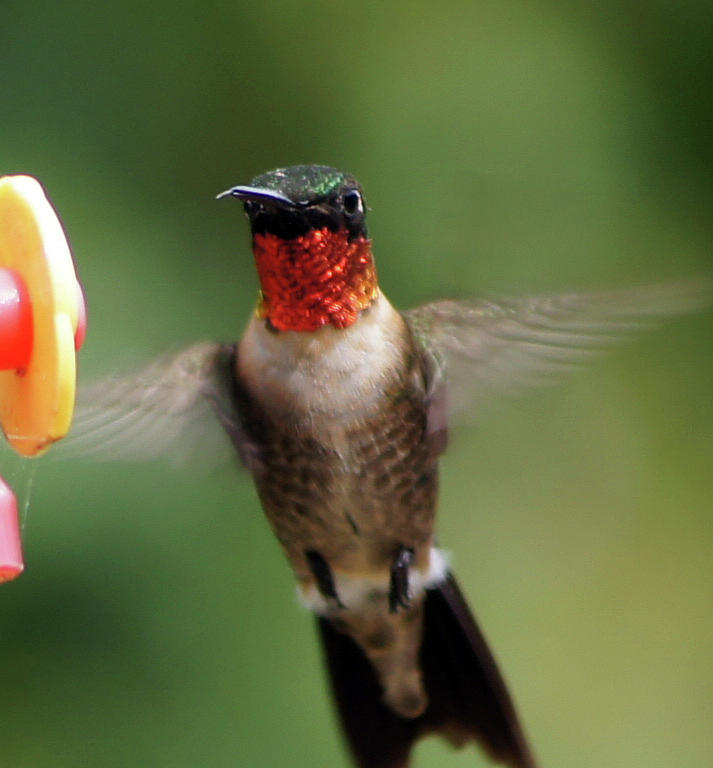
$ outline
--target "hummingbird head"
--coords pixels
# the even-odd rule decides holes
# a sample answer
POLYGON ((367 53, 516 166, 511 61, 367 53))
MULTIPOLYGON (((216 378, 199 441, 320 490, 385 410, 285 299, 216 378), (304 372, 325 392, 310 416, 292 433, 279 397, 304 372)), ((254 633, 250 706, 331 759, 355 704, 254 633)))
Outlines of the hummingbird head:
POLYGON ((277 330, 314 331, 328 323, 340 329, 350 326, 374 300, 378 292, 370 241, 367 237, 364 200, 360 185, 351 175, 330 167, 317 165, 300 165, 271 171, 254 178, 249 186, 235 186, 220 194, 219 198, 232 197, 242 200, 251 226, 254 254, 262 291, 258 312, 277 330))
POLYGON ((312 230, 326 228, 332 231, 346 230, 351 238, 366 237, 365 211, 361 186, 351 175, 330 167, 317 165, 300 165, 271 171, 254 178, 249 186, 236 186, 220 194, 219 198, 230 196, 242 200, 254 234, 268 232, 289 241, 312 230))

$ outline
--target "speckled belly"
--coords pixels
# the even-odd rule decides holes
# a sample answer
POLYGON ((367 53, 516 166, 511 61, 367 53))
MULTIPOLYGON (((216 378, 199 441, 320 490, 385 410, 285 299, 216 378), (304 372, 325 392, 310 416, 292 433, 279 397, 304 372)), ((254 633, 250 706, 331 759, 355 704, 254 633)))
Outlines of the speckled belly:
POLYGON ((332 569, 356 575, 378 571, 386 574, 400 546, 414 549, 416 568, 428 568, 428 551, 432 538, 437 486, 437 465, 425 438, 426 414, 422 399, 415 393, 387 406, 369 416, 340 427, 336 438, 333 424, 323 430, 313 429, 310 434, 302 435, 295 429, 263 417, 260 426, 262 470, 255 479, 264 510, 302 583, 313 578, 304 552, 318 551, 332 569))

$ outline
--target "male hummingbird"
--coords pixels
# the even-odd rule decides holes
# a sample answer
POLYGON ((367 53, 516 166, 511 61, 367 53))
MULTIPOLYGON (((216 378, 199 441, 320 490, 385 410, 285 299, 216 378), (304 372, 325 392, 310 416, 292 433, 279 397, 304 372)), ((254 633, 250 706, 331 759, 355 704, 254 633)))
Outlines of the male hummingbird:
POLYGON ((242 201, 252 231, 252 245, 261 289, 258 305, 241 340, 235 345, 201 343, 114 384, 94 387, 80 413, 77 431, 114 455, 127 451, 146 456, 165 451, 171 444, 192 439, 185 428, 203 418, 204 404, 214 412, 253 477, 264 511, 295 573, 301 598, 316 614, 339 716, 356 764, 362 768, 403 768, 418 737, 434 731, 458 746, 474 741, 493 759, 512 768, 535 768, 536 764, 495 661, 456 584, 438 544, 435 529, 439 456, 445 447, 449 414, 460 407, 480 408, 491 396, 543 381, 596 353, 605 343, 641 327, 647 320, 704 306, 710 298, 710 284, 692 282, 607 293, 565 295, 501 301, 440 301, 400 313, 379 289, 366 220, 366 207, 361 187, 353 176, 327 166, 303 165, 271 171, 219 195, 242 201))

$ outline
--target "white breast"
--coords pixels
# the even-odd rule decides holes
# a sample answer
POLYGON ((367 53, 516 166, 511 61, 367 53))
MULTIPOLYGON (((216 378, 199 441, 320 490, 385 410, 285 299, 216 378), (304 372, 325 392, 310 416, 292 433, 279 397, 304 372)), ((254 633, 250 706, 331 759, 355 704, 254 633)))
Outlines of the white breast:
POLYGON ((238 363, 240 376, 252 396, 271 414, 297 424, 315 426, 315 421, 335 421, 336 415, 342 423, 366 414, 377 406, 379 397, 391 381, 396 367, 403 363, 404 320, 380 292, 373 305, 352 325, 345 329, 336 329, 329 324, 314 332, 274 332, 267 329, 264 320, 253 317, 239 346, 238 363))

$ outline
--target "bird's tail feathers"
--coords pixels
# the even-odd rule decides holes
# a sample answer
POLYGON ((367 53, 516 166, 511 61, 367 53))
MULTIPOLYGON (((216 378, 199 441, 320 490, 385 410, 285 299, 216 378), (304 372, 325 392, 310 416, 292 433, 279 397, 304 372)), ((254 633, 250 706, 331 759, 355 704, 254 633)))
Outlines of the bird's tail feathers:
POLYGON ((427 733, 439 733, 457 747, 475 741, 495 760, 512 768, 536 768, 509 694, 492 655, 453 577, 449 574, 444 581, 426 591, 424 604, 423 639, 420 656, 429 705, 424 714, 414 719, 407 719, 394 714, 382 700, 382 691, 374 671, 358 645, 347 635, 336 630, 327 618, 318 619, 336 704, 351 751, 359 768, 406 768, 413 743, 427 733))

